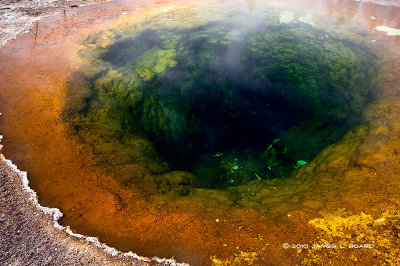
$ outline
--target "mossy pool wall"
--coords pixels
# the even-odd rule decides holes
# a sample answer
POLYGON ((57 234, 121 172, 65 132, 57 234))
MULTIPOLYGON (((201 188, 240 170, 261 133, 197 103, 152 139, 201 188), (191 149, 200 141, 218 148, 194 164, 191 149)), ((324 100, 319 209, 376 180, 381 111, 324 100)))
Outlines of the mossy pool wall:
POLYGON ((154 18, 158 24, 151 23, 126 25, 124 29, 103 32, 109 42, 107 46, 98 45, 104 41, 97 36, 85 41, 81 53, 89 64, 71 76, 70 93, 76 93, 76 87, 82 92, 80 102, 67 105, 65 118, 82 141, 101 151, 108 144, 114 143, 112 159, 104 159, 110 169, 128 165, 133 168, 141 167, 146 174, 155 175, 154 182, 161 193, 183 187, 178 193, 186 196, 192 187, 204 187, 222 189, 236 185, 244 185, 253 180, 288 178, 294 170, 309 161, 325 147, 339 141, 349 130, 363 123, 363 112, 378 91, 374 78, 378 68, 376 55, 368 48, 349 39, 340 39, 324 29, 316 27, 311 14, 305 14, 294 20, 294 12, 263 9, 254 14, 234 10, 221 14, 214 19, 187 23, 177 21, 170 26, 171 15, 160 15, 154 18), (176 170, 179 178, 170 173, 160 179, 160 175, 176 170))

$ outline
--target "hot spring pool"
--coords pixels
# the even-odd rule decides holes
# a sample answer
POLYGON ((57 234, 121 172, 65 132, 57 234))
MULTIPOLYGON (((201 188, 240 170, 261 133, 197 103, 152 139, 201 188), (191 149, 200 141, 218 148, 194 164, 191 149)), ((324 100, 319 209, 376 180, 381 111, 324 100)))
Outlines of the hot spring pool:
POLYGON ((177 261, 200 265, 244 265, 347 262, 349 256, 358 263, 398 261, 396 234, 400 185, 396 174, 399 169, 398 111, 400 107, 398 80, 399 67, 398 6, 348 1, 188 1, 109 2, 67 11, 40 22, 31 31, 0 49, 0 96, 1 110, 0 128, 3 135, 3 153, 21 169, 27 171, 33 189, 37 191, 42 205, 58 207, 65 215, 61 223, 84 235, 98 236, 101 241, 122 251, 133 251, 143 256, 174 257, 177 261), (372 244, 375 248, 351 249, 353 243, 372 244), (337 250, 331 245, 348 247, 337 250))

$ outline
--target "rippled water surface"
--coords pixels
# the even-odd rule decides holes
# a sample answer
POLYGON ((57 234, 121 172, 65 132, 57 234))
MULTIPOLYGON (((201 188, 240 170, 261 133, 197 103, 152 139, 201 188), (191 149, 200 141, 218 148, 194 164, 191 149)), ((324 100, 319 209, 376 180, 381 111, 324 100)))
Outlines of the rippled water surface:
POLYGON ((83 234, 97 236, 104 242, 123 251, 131 250, 143 256, 174 257, 177 261, 195 264, 269 264, 347 262, 347 256, 360 263, 398 260, 397 211, 399 145, 398 92, 400 11, 394 2, 381 5, 368 2, 342 1, 249 1, 185 1, 109 2, 66 11, 36 24, 32 31, 0 49, 0 99, 2 116, 0 120, 5 155, 26 171, 42 205, 60 208, 65 215, 62 223, 83 234), (355 243, 373 244, 374 248, 360 248, 357 253, 348 246, 355 243), (344 249, 328 249, 317 246, 326 244, 345 245, 344 249))

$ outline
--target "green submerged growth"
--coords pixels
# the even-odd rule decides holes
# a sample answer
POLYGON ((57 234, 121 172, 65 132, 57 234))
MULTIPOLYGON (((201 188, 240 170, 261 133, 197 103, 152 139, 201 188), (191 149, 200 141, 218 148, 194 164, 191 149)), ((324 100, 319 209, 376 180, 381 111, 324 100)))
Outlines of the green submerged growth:
MULTIPOLYGON (((169 183, 165 181, 154 181, 174 170, 181 170, 195 174, 182 183, 189 188, 193 186, 220 188, 245 184, 249 181, 288 177, 294 169, 304 165, 325 147, 339 140, 350 129, 360 122, 364 108, 372 98, 370 78, 373 74, 374 57, 367 50, 348 41, 331 38, 328 33, 316 30, 307 24, 261 25, 242 28, 231 23, 216 21, 197 27, 186 29, 169 28, 144 30, 133 37, 123 37, 109 47, 98 48, 96 62, 102 64, 100 70, 86 78, 91 95, 83 97, 81 108, 68 118, 83 142, 91 144, 98 153, 98 160, 106 161, 111 172, 116 167, 140 169, 143 174, 158 177, 148 178, 146 182, 169 183), (106 150, 107 143, 112 143, 112 152, 106 150)), ((123 177, 123 182, 133 182, 130 177, 123 177)), ((164 188, 158 190, 166 193, 164 188)))

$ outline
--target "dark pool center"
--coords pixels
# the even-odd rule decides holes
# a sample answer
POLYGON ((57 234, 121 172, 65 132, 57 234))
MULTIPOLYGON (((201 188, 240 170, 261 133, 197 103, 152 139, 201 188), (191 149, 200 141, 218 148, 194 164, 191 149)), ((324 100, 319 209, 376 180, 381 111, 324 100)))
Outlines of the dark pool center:
POLYGON ((338 39, 305 23, 242 26, 216 20, 203 25, 184 29, 174 27, 158 29, 147 28, 132 36, 114 34, 116 41, 109 47, 98 49, 95 70, 83 74, 75 73, 76 79, 87 89, 78 105, 70 113, 70 121, 81 140, 90 144, 102 155, 100 143, 113 143, 113 157, 103 160, 117 168, 121 164, 143 162, 152 174, 160 174, 173 170, 187 171, 196 176, 192 186, 223 189, 227 187, 246 184, 250 181, 289 177, 294 170, 304 165, 327 146, 340 140, 347 131, 362 123, 363 112, 368 103, 373 100, 375 64, 375 55, 366 48, 346 40, 338 39), (155 146, 140 145, 132 139, 139 138, 150 141, 155 146), (147 159, 142 159, 142 154, 152 152, 147 159), (153 168, 157 156, 159 166, 153 168))

